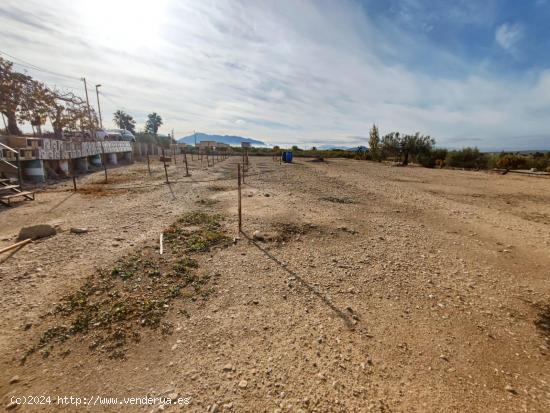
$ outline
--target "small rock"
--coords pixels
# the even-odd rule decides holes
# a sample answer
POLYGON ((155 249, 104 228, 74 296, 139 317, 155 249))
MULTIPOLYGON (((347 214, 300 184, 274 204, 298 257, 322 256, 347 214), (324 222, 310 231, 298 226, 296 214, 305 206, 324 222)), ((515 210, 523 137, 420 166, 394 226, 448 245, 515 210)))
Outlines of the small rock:
POLYGON ((9 384, 14 384, 19 382, 20 380, 19 376, 15 375, 17 376, 14 376, 10 379, 9 384))
POLYGON ((509 384, 508 384, 505 386, 505 390, 510 393, 515 394, 517 394, 517 391, 509 384))
POLYGON ((71 233, 78 234, 84 234, 89 232, 88 228, 80 227, 71 227, 70 230, 71 233))
POLYGON ((176 350, 178 346, 177 342, 176 344, 174 344, 171 348, 172 351, 176 350))
POLYGON ((212 405, 209 411, 211 412, 209 413, 219 413, 220 411, 218 404, 216 404, 216 403, 212 405))
POLYGON ((265 239, 265 235, 261 232, 259 230, 255 230, 253 234, 253 239, 260 241, 264 241, 265 239))
POLYGON ((233 366, 229 363, 227 364, 223 367, 224 372, 225 371, 231 371, 233 370, 233 366))
POLYGON ((6 405, 6 410, 9 410, 13 409, 19 405, 14 401, 10 402, 10 403, 6 405))
POLYGON ((26 239, 30 239, 35 240, 40 238, 44 238, 56 235, 57 231, 53 226, 46 224, 41 224, 22 228, 19 233, 17 241, 21 241, 26 239))
POLYGON ((173 401, 177 400, 179 395, 178 394, 177 392, 172 392, 167 395, 167 399, 168 398, 173 401))
POLYGON ((244 380, 242 380, 238 383, 238 387, 244 389, 247 387, 248 383, 247 381, 243 379, 244 380))

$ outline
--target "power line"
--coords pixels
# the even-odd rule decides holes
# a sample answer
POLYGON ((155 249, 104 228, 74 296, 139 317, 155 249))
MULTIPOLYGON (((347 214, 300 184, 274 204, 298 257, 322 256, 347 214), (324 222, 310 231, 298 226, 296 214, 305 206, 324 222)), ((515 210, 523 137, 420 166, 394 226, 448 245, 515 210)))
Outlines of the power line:
POLYGON ((64 74, 59 73, 46 69, 44 69, 31 63, 0 50, 0 54, 4 55, 10 58, 18 61, 23 63, 20 63, 16 62, 14 63, 20 66, 26 67, 29 69, 39 71, 50 74, 56 76, 65 78, 73 80, 80 80, 80 78, 71 76, 64 74))

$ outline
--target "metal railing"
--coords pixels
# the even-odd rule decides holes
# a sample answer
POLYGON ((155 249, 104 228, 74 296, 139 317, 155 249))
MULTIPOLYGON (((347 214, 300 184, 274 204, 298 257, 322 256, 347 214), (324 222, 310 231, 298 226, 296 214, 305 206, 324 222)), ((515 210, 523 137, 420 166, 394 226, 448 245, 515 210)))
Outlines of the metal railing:
POLYGON ((16 169, 18 173, 18 176, 19 186, 21 190, 23 188, 22 183, 22 171, 21 164, 20 155, 19 151, 6 145, 2 143, 0 143, 0 161, 1 161, 10 166, 16 169), (3 154, 3 150, 7 150, 13 153, 15 153, 17 166, 5 159, 4 158, 3 154))

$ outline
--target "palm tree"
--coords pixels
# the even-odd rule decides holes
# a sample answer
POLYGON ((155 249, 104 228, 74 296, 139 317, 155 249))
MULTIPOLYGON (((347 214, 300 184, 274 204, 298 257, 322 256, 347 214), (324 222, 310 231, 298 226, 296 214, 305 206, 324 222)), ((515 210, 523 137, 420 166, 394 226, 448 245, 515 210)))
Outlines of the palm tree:
POLYGON ((163 123, 161 116, 159 115, 155 112, 152 113, 148 115, 148 120, 146 121, 145 130, 148 133, 157 134, 159 128, 163 123))
POLYGON ((135 133, 135 122, 132 116, 121 110, 117 110, 114 114, 114 116, 113 120, 117 126, 121 129, 125 129, 131 132, 131 133, 135 133))
POLYGON ((113 120, 116 125, 121 129, 125 128, 124 127, 124 120, 126 116, 126 114, 125 112, 121 110, 117 110, 114 114, 113 120))

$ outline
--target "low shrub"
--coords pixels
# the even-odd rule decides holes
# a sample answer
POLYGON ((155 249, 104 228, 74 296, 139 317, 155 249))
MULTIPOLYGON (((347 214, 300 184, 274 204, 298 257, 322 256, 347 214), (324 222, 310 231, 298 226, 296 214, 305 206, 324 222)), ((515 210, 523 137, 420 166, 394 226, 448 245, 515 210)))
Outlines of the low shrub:
POLYGON ((485 154, 480 152, 478 148, 467 147, 460 150, 449 151, 446 158, 445 162, 447 166, 459 168, 472 169, 483 169, 487 168, 488 162, 488 156, 485 154))

